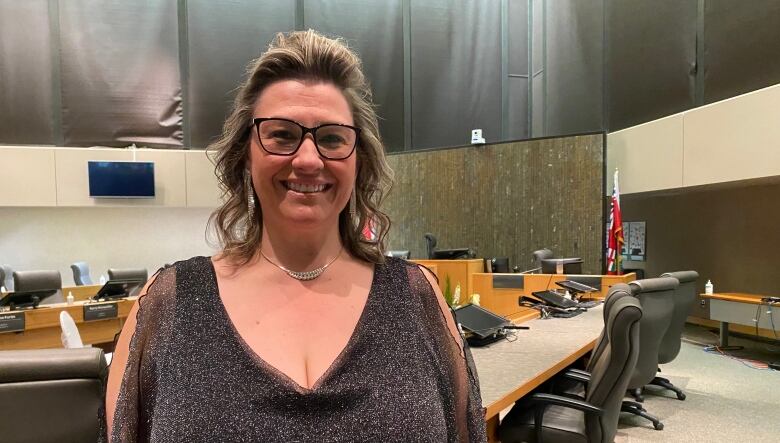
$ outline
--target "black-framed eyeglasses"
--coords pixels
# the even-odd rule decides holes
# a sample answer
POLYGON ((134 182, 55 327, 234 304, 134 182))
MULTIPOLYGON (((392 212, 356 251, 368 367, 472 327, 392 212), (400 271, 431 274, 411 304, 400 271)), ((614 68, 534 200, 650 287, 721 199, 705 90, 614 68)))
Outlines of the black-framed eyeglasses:
POLYGON ((318 152, 322 157, 331 160, 342 160, 351 156, 355 149, 360 133, 360 129, 352 126, 332 123, 320 125, 313 128, 309 128, 291 120, 279 118, 254 118, 252 124, 255 128, 261 146, 268 154, 289 156, 294 155, 302 144, 306 134, 311 133, 318 152))

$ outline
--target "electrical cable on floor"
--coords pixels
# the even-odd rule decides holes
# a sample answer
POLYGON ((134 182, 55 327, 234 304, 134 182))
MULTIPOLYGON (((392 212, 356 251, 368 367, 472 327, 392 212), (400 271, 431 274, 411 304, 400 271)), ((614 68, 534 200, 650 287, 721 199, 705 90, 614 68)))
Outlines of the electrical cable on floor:
POLYGON ((710 345, 687 338, 682 338, 682 341, 698 346, 701 346, 703 351, 709 354, 720 355, 735 360, 752 369, 763 370, 774 370, 769 367, 767 362, 737 357, 726 353, 717 345, 710 345))

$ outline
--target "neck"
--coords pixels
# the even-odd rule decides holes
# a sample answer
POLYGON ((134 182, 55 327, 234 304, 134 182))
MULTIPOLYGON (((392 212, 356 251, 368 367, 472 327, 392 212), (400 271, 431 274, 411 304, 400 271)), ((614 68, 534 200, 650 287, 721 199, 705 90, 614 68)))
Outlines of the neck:
POLYGON ((291 232, 273 227, 264 223, 260 248, 264 255, 277 264, 295 271, 306 271, 321 267, 335 258, 343 248, 337 224, 331 228, 291 232))

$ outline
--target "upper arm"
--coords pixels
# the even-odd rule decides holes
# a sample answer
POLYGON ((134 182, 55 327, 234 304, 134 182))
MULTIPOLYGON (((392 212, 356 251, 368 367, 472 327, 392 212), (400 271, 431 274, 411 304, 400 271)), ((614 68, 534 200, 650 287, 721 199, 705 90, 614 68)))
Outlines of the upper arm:
POLYGON ((436 299, 444 317, 447 327, 455 340, 460 347, 462 353, 462 341, 461 336, 456 324, 449 305, 448 305, 438 284, 438 281, 435 275, 426 267, 418 265, 419 268, 428 281, 436 297, 436 299))
POLYGON ((107 429, 109 440, 112 432, 114 415, 116 410, 117 402, 129 356, 130 350, 130 342, 136 330, 138 318, 137 320, 141 297, 145 296, 159 273, 153 276, 145 285, 127 317, 116 344, 111 361, 106 390, 106 413, 107 429))

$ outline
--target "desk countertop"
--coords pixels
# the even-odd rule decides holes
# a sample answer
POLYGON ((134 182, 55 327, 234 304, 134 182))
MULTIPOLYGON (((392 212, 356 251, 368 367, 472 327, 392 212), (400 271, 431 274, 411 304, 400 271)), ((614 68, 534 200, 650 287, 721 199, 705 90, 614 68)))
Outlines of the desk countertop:
POLYGON ((555 318, 543 320, 539 319, 526 322, 530 330, 514 330, 517 340, 510 342, 505 340, 480 348, 471 348, 479 379, 483 406, 487 408, 487 419, 493 417, 561 370, 569 365, 591 350, 603 328, 603 305, 600 305, 576 317, 565 319, 555 318))
POLYGON ((712 294, 699 294, 704 298, 727 301, 743 303, 754 304, 762 304, 761 298, 769 297, 769 295, 763 295, 743 293, 716 293, 712 294))

